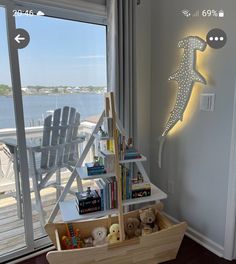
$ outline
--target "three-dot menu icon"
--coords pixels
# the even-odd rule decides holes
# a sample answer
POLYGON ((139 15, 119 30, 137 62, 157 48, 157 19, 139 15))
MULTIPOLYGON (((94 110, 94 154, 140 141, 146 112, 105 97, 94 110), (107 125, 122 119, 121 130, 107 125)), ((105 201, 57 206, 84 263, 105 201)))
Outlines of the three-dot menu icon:
POLYGON ((226 33, 223 30, 216 28, 209 31, 206 37, 206 41, 208 45, 212 48, 217 49, 224 47, 227 41, 227 37, 226 33))

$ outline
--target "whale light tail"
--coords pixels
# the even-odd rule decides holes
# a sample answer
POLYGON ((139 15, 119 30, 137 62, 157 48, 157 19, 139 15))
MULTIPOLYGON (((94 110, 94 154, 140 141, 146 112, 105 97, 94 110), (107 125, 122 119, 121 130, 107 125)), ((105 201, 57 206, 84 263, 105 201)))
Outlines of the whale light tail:
POLYGON ((158 142, 159 143, 158 146, 159 144, 158 148, 159 146, 158 151, 158 164, 159 168, 161 168, 162 162, 162 155, 163 147, 165 142, 166 136, 163 136, 163 135, 159 137, 158 142))

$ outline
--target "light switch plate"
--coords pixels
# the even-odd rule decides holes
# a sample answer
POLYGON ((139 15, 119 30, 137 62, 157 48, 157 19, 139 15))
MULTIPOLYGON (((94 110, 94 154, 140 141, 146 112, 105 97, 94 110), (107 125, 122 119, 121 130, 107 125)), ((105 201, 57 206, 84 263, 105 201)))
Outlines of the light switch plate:
POLYGON ((215 94, 213 93, 203 93, 205 94, 201 94, 200 99, 200 110, 203 111, 214 111, 215 105, 215 94))

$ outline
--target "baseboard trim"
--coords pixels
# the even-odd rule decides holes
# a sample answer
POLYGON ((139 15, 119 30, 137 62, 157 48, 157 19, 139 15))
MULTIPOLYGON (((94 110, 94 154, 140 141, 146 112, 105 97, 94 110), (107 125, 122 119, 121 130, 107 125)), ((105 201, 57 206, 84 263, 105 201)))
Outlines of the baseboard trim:
MULTIPOLYGON (((210 251, 216 255, 220 257, 223 257, 224 255, 224 249, 222 246, 215 242, 210 239, 192 228, 188 226, 187 230, 185 235, 190 238, 210 251)), ((166 213, 163 212, 167 217, 175 223, 179 223, 180 221, 166 213)))

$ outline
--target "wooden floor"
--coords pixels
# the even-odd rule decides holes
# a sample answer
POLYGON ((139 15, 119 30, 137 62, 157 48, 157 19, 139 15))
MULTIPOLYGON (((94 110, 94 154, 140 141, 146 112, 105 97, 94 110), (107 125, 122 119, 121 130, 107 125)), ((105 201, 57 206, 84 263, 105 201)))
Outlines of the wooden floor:
MULTIPOLYGON (((177 256, 176 260, 165 262, 165 264, 236 264, 236 261, 228 261, 218 257, 195 242, 190 239, 186 237, 185 237, 181 246, 178 256, 177 256)), ((44 254, 39 256, 20 263, 21 264, 48 264, 47 260, 46 259, 46 254, 44 254)))

